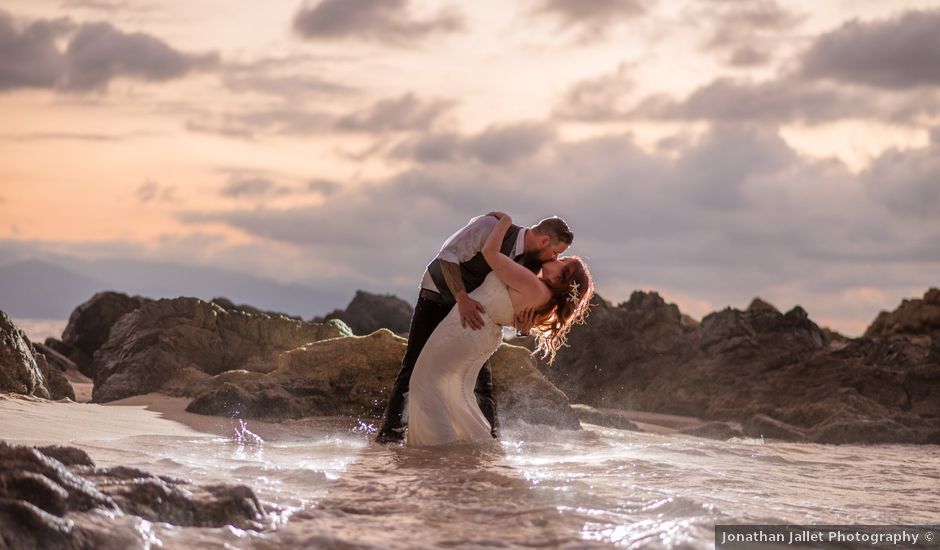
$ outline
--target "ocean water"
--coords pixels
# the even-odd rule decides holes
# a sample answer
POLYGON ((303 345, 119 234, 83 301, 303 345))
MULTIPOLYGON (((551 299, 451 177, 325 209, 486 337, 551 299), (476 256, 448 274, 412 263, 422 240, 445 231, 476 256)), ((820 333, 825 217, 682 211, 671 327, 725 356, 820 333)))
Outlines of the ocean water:
POLYGON ((105 441, 76 441, 100 466, 129 465, 202 483, 240 483, 252 486, 260 498, 281 508, 267 516, 262 533, 226 528, 182 528, 147 522, 124 522, 112 527, 124 548, 131 539, 140 548, 484 548, 713 548, 715 523, 940 524, 940 446, 834 446, 769 442, 757 439, 708 440, 689 436, 630 432, 587 425, 581 433, 526 425, 505 430, 500 444, 482 447, 412 448, 369 443, 370 426, 350 419, 314 418, 277 425, 248 422, 247 429, 260 437, 237 435, 234 421, 229 434, 200 437, 137 436, 105 441))

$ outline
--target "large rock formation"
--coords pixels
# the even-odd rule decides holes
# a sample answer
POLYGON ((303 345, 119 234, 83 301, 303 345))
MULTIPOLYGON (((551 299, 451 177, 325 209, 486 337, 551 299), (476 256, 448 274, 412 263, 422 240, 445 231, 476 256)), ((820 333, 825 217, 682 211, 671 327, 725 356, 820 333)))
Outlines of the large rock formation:
POLYGON ((71 386, 60 369, 49 362, 43 354, 38 352, 26 336, 3 311, 0 311, 0 391, 5 391, 45 398, 58 399, 66 397, 75 400, 75 395, 71 386))
POLYGON ((0 311, 0 391, 10 392, 48 398, 49 394, 42 371, 36 361, 30 342, 26 336, 4 312, 0 311))
POLYGON ((249 487, 226 485, 197 486, 178 479, 154 475, 129 467, 97 468, 85 452, 73 447, 26 447, 0 441, 0 546, 7 548, 53 548, 74 549, 132 547, 141 545, 142 521, 163 522, 182 527, 222 527, 228 525, 241 529, 261 530, 265 513, 279 512, 273 505, 261 503, 249 487), (94 515, 93 520, 88 516, 89 512, 105 512, 94 515))
POLYGON ((95 353, 108 339, 112 326, 124 315, 153 300, 111 291, 97 293, 90 299, 76 307, 70 316, 61 341, 51 338, 47 339, 45 344, 74 362, 82 373, 91 378, 95 377, 93 357, 95 353))
POLYGON ((181 297, 148 302, 121 317, 111 329, 108 340, 96 353, 94 359, 95 384, 92 401, 105 402, 158 390, 186 368, 213 376, 233 369, 261 373, 275 370, 277 356, 282 352, 315 341, 347 335, 346 327, 336 322, 324 324, 306 323, 285 317, 226 310, 219 305, 194 298, 181 297))
MULTIPOLYGON (((392 383, 400 367, 407 341, 383 328, 367 336, 339 338, 312 343, 280 354, 276 369, 268 373, 239 371, 223 373, 214 377, 200 377, 191 372, 183 382, 163 387, 166 392, 197 397, 186 410, 191 412, 279 421, 286 419, 318 415, 343 415, 380 419, 392 383)), ((540 374, 525 349, 504 344, 491 359, 496 397, 502 422, 524 421, 533 424, 546 424, 568 429, 580 429, 577 417, 568 404, 567 397, 540 374)))
POLYGON ((932 287, 924 294, 922 299, 904 299, 897 309, 891 312, 881 311, 863 335, 869 338, 875 338, 895 335, 928 336, 934 339, 940 339, 940 288, 932 287))
POLYGON ((266 310, 262 310, 249 304, 236 304, 230 299, 223 297, 213 297, 210 301, 217 304, 227 311, 234 312, 240 312, 252 314, 266 314, 272 316, 282 316, 301 321, 302 317, 290 315, 281 312, 266 310))
POLYGON ((799 305, 784 313, 758 298, 745 311, 729 308, 705 316, 698 326, 685 321, 675 305, 667 304, 655 293, 634 292, 629 301, 614 307, 598 297, 586 324, 574 327, 569 337, 570 347, 560 350, 555 366, 540 365, 540 369, 575 401, 601 408, 635 409, 741 422, 747 435, 831 443, 940 442, 940 339, 933 336, 932 305, 937 298, 931 290, 918 305, 906 301, 897 312, 881 315, 868 333, 881 336, 830 340, 830 333, 818 327, 799 305))
POLYGON ((361 335, 369 334, 381 328, 385 328, 399 334, 409 332, 413 310, 410 304, 393 295, 379 295, 359 290, 345 310, 335 310, 323 317, 313 319, 314 322, 324 322, 334 319, 340 319, 349 326, 355 334, 361 335))

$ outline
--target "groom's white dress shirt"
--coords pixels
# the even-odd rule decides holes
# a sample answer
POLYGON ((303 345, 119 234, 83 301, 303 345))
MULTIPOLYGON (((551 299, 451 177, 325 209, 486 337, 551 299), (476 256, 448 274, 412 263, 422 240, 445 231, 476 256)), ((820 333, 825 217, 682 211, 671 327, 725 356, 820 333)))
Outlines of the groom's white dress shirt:
MULTIPOLYGON (((474 218, 465 226, 448 238, 436 258, 457 264, 467 261, 480 252, 495 225, 499 222, 494 216, 482 215, 474 218)), ((509 256, 513 258, 524 252, 524 237, 526 228, 522 227, 515 242, 509 256)), ((428 270, 426 268, 421 284, 421 288, 439 292, 428 270)))

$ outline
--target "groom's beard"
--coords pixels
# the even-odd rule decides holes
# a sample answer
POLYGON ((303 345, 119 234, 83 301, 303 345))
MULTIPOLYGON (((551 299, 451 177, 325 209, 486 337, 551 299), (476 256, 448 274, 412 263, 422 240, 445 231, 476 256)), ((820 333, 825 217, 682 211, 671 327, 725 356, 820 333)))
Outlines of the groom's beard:
POLYGON ((539 259, 537 253, 525 253, 522 260, 522 263, 526 268, 535 273, 539 273, 541 269, 544 262, 539 259))

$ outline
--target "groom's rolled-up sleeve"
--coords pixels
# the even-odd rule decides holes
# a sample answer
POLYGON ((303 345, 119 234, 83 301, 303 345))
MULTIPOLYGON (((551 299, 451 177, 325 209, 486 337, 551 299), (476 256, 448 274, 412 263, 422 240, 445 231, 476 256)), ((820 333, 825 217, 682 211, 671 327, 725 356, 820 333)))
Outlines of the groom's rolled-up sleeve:
POLYGON ((467 225, 456 232, 445 242, 437 257, 441 260, 458 264, 468 260, 481 251, 494 226, 498 221, 494 216, 484 215, 472 219, 467 225))

